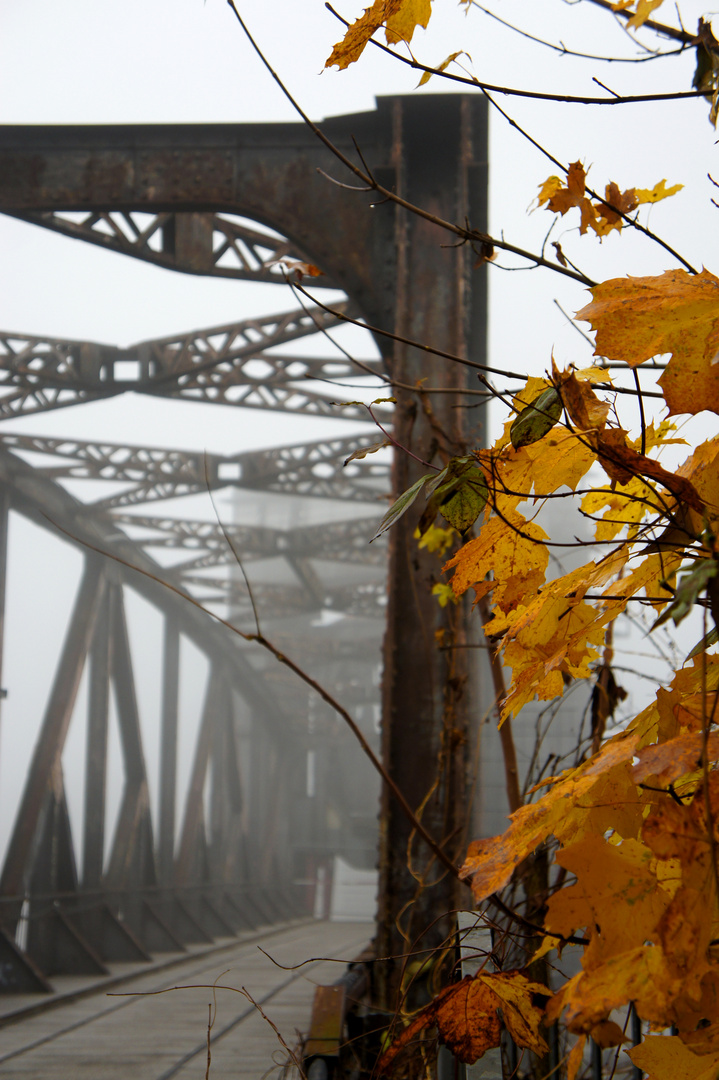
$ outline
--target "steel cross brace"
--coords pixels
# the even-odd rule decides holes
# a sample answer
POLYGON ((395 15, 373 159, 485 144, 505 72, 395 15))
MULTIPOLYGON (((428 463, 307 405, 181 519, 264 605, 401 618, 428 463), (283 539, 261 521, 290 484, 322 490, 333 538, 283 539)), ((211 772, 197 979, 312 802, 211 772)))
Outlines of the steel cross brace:
MULTIPOLYGON (((249 408, 369 421, 367 409, 357 403, 341 404, 335 399, 347 397, 335 384, 341 380, 367 382, 369 376, 382 374, 382 361, 366 360, 354 363, 340 352, 334 357, 310 357, 273 352, 275 348, 341 327, 341 315, 351 309, 348 300, 333 304, 333 314, 314 306, 143 342, 124 348, 91 342, 56 339, 11 332, 0 332, 0 418, 61 408, 130 391, 249 408), (317 384, 332 385, 323 393, 317 390, 317 384)), ((391 422, 391 413, 379 406, 377 417, 391 422)))
POLYGON ((345 469, 342 463, 353 452, 370 446, 375 440, 374 434, 343 437, 227 456, 170 449, 3 433, 0 437, 0 445, 21 455, 42 455, 51 459, 49 464, 36 466, 42 475, 57 480, 101 480, 125 483, 127 487, 119 493, 87 504, 104 510, 156 501, 226 487, 344 500, 374 504, 380 509, 389 485, 389 466, 372 455, 349 463, 345 469))
MULTIPOLYGON (((307 257, 298 246, 271 231, 246 222, 236 216, 215 212, 176 213, 172 212, 148 213, 129 211, 74 213, 58 211, 15 213, 17 218, 75 239, 80 239, 106 249, 149 262, 167 269, 206 276, 214 276, 283 285, 286 271, 294 261, 307 261, 307 257)), ((335 281, 323 274, 313 279, 313 288, 338 288, 335 281)))

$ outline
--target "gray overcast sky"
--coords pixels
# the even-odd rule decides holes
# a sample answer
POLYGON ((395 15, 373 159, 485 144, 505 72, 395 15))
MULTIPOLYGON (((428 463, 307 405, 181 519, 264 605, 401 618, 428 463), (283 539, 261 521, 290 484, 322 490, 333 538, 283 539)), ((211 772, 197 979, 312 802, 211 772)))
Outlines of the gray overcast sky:
MULTIPOLYGON (((0 123, 258 122, 296 119, 291 107, 250 49, 224 0, 0 0, 0 123)), ((8 329, 121 344, 221 323, 293 305, 284 290, 178 275, 59 237, 20 222, 0 218, 0 325, 8 329)), ((518 123, 561 161, 584 160, 597 189, 613 179, 622 187, 651 187, 662 178, 687 185, 679 195, 651 210, 650 224, 698 265, 712 261, 719 213, 710 203, 713 190, 706 174, 717 169, 715 139, 703 100, 602 109, 505 98, 501 101, 518 123)), ((599 94, 594 77, 623 93, 690 88, 692 55, 654 64, 605 64, 560 56, 518 37, 475 8, 465 15, 455 0, 435 0, 434 26, 415 40, 419 58, 436 63, 460 47, 470 53, 477 76, 491 83, 579 94, 599 94)), ((414 92, 417 74, 370 49, 361 63, 342 73, 321 68, 341 30, 321 0, 240 0, 239 6, 269 58, 312 118, 373 109, 375 95, 414 92)), ((322 437, 348 428, 340 421, 313 421, 130 397, 13 421, 13 430, 231 451, 322 437)), ((26 666, 31 648, 53 657, 62 635, 61 592, 69 603, 78 568, 65 556, 61 575, 45 541, 26 532, 10 553, 18 583, 36 574, 33 592, 10 591, 7 625, 13 630, 5 672, 12 692, 2 716, 5 729, 16 734, 6 748, 0 786, 6 822, 39 721, 39 707, 53 670, 51 658, 33 671, 26 666), (42 607, 43 586, 59 600, 54 613, 42 607)), ((495 365, 542 373, 554 351, 559 364, 587 362, 590 351, 552 302, 557 299, 571 312, 588 300, 584 289, 546 272, 504 272, 499 266, 491 270, 490 357, 495 365)), ((540 183, 556 168, 495 113, 490 127, 490 230, 524 247, 538 250, 552 219, 546 211, 526 216, 540 183)), ((582 2, 503 0, 497 12, 535 35, 593 54, 637 56, 635 46, 606 13, 582 2)), ((552 235, 593 278, 658 273, 674 265, 655 245, 630 235, 578 239, 574 222, 566 219, 552 235)), ((693 27, 704 6, 693 0, 681 5, 685 25, 693 27)), ((425 92, 448 92, 454 88, 434 78, 425 92)), ((338 4, 348 18, 359 14, 362 3, 338 4)), ((146 690, 146 712, 156 699, 146 690)))

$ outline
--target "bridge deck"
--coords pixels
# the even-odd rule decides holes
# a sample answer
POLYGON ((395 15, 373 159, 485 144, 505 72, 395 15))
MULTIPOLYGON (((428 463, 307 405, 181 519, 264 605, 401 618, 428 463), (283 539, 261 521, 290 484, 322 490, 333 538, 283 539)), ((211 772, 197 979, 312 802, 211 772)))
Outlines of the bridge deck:
POLYGON ((343 965, 312 958, 352 959, 365 947, 373 928, 367 924, 312 922, 261 931, 205 953, 195 952, 170 966, 166 963, 132 974, 116 965, 114 975, 127 975, 119 985, 98 987, 96 993, 87 993, 87 981, 63 979, 62 993, 41 1002, 35 994, 28 1012, 20 1009, 32 999, 0 1000, 0 1076, 5 1080, 129 1080, 193 1080, 206 1074, 208 1006, 213 1000, 212 990, 196 988, 198 984, 218 984, 248 991, 256 1005, 241 993, 218 989, 216 1015, 211 1034, 210 1080, 232 1077, 253 1080, 278 1073, 291 1056, 272 1027, 273 1023, 289 1048, 296 1048, 299 1033, 307 1029, 315 985, 334 982, 343 972, 343 965), (273 963, 258 946, 285 967, 311 960, 298 970, 286 970, 273 963), (195 988, 156 993, 191 984, 195 988), (111 996, 151 992, 154 996, 111 996), (84 996, 67 998, 79 990, 84 996))

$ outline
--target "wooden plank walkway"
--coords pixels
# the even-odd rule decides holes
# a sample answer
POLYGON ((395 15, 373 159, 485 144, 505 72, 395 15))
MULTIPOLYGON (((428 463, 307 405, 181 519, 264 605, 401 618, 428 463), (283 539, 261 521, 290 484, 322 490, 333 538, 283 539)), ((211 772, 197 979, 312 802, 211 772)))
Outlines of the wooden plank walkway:
MULTIPOLYGON (((179 989, 147 996, 116 996, 216 983, 239 990, 245 988, 268 1019, 244 995, 225 988, 216 990, 216 1014, 211 1036, 210 1080, 261 1080, 265 1077, 279 1077, 290 1056, 269 1021, 273 1022, 289 1049, 294 1049, 308 1025, 315 985, 333 982, 343 974, 345 965, 322 958, 348 962, 361 952, 374 930, 370 924, 310 922, 265 930, 202 954, 197 952, 168 967, 167 961, 133 975, 116 964, 112 974, 124 976, 121 985, 97 987, 97 991, 69 1000, 58 995, 54 1001, 24 995, 22 1002, 0 999, 0 1079, 7 1080, 99 1080, 200 1080, 206 1073, 208 1009, 214 994, 208 989, 179 989), (16 1010, 30 1003, 40 1010, 23 1015, 16 1010), (312 961, 292 971, 278 967, 272 960, 286 967, 312 961)), ((61 989, 65 995, 89 989, 65 979, 61 989)))

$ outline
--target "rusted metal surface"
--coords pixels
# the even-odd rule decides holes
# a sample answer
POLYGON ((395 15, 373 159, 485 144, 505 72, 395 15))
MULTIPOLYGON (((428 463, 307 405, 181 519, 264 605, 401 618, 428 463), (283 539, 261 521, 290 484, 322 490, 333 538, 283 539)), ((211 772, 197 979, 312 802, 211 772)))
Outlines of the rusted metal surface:
MULTIPOLYGON (((128 211, 98 212, 76 215, 52 211, 19 213, 13 216, 75 239, 80 239, 98 246, 170 269, 192 274, 230 278, 263 283, 282 284, 286 281, 283 265, 305 258, 299 248, 268 230, 262 230, 227 214, 208 212, 173 213, 167 212, 150 215, 128 211)), ((337 283, 324 274, 313 280, 313 288, 337 288, 337 283)))
MULTIPOLYGON (((332 155, 303 124, 236 125, 46 126, 0 128, 0 212, 18 215, 60 211, 173 213, 226 212, 266 224, 291 242, 292 249, 322 268, 330 278, 353 297, 370 320, 388 322, 391 308, 392 267, 387 265, 377 280, 378 261, 392 263, 392 250, 377 252, 377 231, 360 225, 369 196, 350 197, 318 173, 318 169, 337 176, 343 171, 332 155)), ((377 111, 329 120, 322 127, 350 155, 355 154, 355 136, 372 168, 387 166, 391 142, 391 105, 384 98, 377 111)))
POLYGON ((309 1030, 303 1049, 303 1064, 306 1069, 316 1057, 326 1059, 335 1068, 345 1050, 347 1040, 346 1029, 347 1014, 361 1002, 369 987, 369 980, 366 966, 360 962, 349 966, 344 975, 335 984, 318 986, 315 992, 309 1030))
MULTIPOLYGON (((418 549, 413 537, 421 505, 406 513, 390 534, 388 625, 385 641, 382 758, 411 805, 421 812, 424 826, 454 860, 461 860, 470 810, 469 768, 471 733, 471 691, 466 642, 466 612, 460 604, 440 608, 430 589, 440 577, 437 557, 418 549)), ((486 184, 486 117, 476 99, 447 97, 395 102, 394 159, 398 190, 406 198, 444 219, 484 224, 486 184)), ((481 362, 484 355, 484 276, 472 267, 476 257, 469 246, 452 246, 439 227, 400 211, 395 227, 398 258, 394 329, 406 337, 481 362)), ((378 970, 380 1001, 392 1008, 406 954, 438 945, 452 930, 448 913, 463 905, 467 888, 437 864, 386 790, 380 816, 380 880, 377 955, 397 958, 378 970)), ((396 394, 395 439, 422 461, 442 464, 445 457, 482 443, 481 417, 460 407, 470 378, 467 368, 432 360, 432 383, 457 391, 432 398, 430 416, 416 396, 400 388, 396 394)), ((411 387, 428 374, 428 359, 421 351, 397 343, 390 365, 391 375, 411 387)), ((394 491, 406 490, 428 468, 401 452, 395 457, 394 491)))

